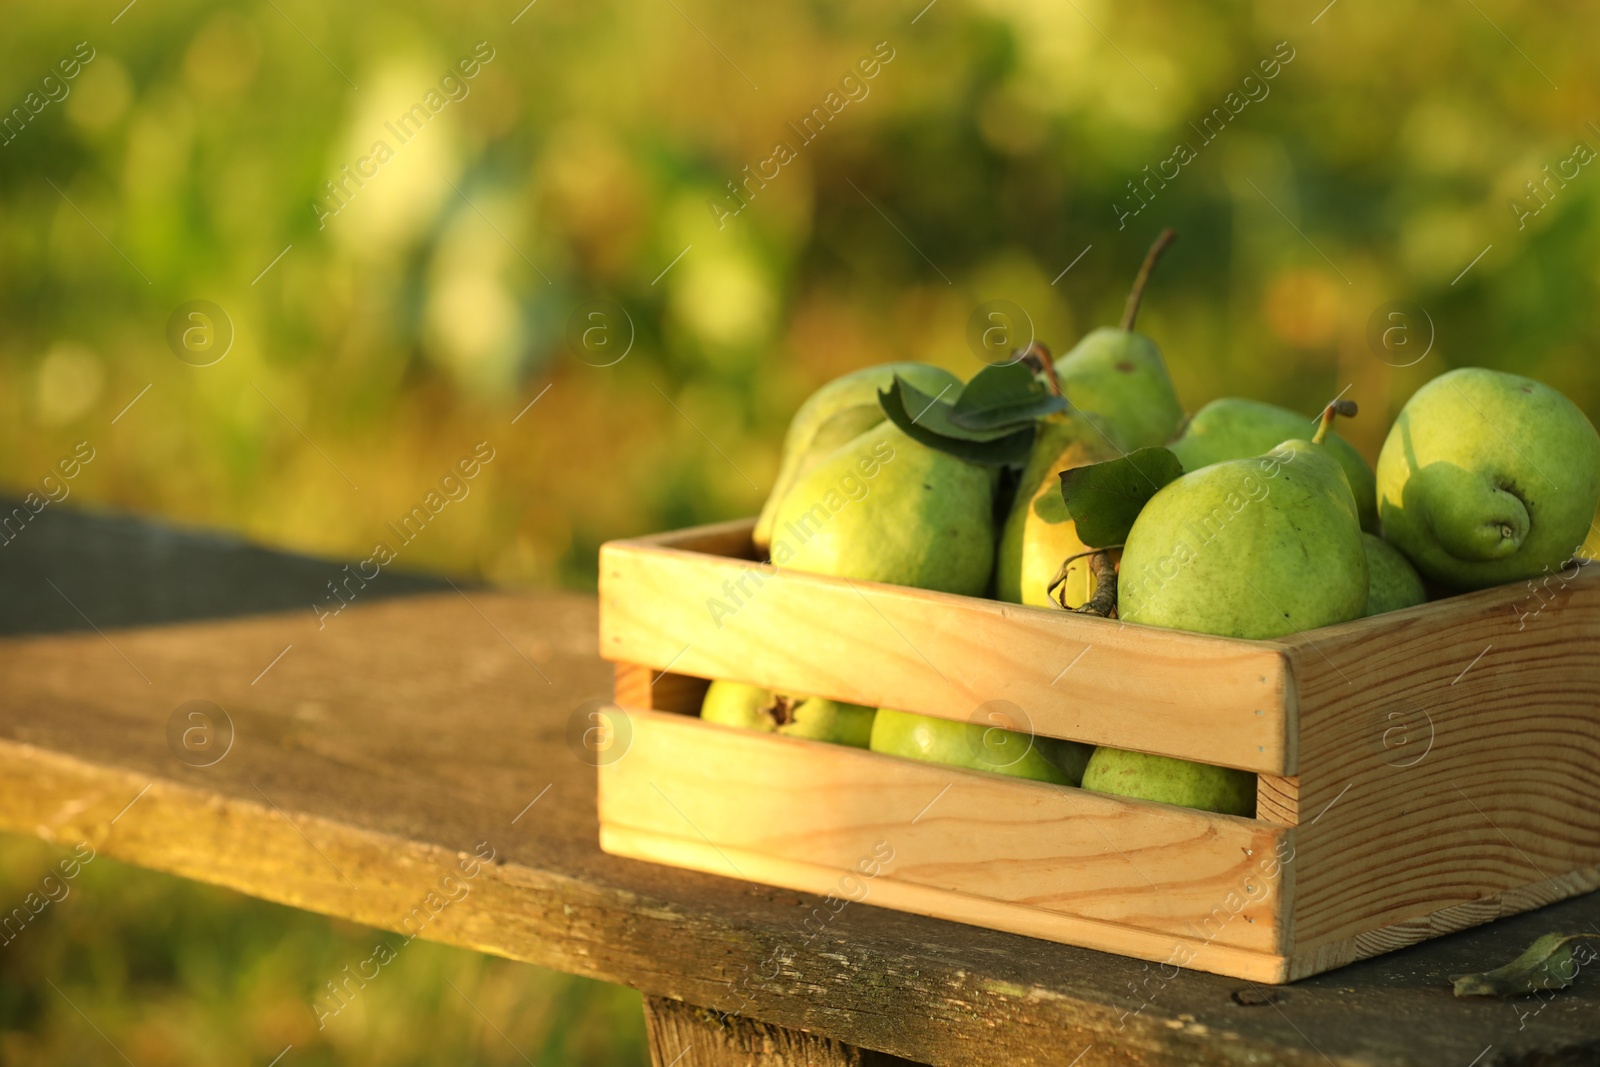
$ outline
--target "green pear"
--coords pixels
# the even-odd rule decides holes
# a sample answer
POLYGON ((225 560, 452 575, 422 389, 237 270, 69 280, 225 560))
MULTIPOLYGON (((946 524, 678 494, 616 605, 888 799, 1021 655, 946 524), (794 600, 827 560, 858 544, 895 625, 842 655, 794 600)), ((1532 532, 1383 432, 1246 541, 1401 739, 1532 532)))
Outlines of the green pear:
POLYGON ((792 483, 823 457, 886 419, 877 393, 890 387, 896 374, 927 395, 936 396, 961 385, 959 378, 940 368, 916 362, 896 362, 865 368, 840 377, 819 388, 802 404, 791 421, 785 437, 777 478, 757 521, 753 537, 757 548, 769 548, 777 509, 792 483))
POLYGON ((1064 393, 1072 404, 1098 431, 1124 451, 1166 443, 1177 431, 1184 413, 1159 350, 1150 338, 1125 328, 1101 327, 1092 331, 1056 362, 1056 372, 1064 393))
MULTIPOLYGON (((1030 459, 1019 481, 1016 496, 1001 536, 996 565, 996 596, 999 600, 1036 606, 1062 607, 1047 591, 1064 560, 1089 550, 1077 537, 1075 524, 1070 518, 1063 522, 1049 523, 1035 510, 1041 501, 1061 494, 1059 475, 1064 470, 1117 458, 1117 450, 1080 419, 1068 416, 1044 421, 1039 426, 1030 459)), ((1065 603, 1073 608, 1086 603, 1095 592, 1089 559, 1079 559, 1069 566, 1062 593, 1065 603)))
POLYGON ((812 696, 790 696, 748 684, 720 680, 712 682, 702 703, 701 718, 706 722, 864 748, 868 747, 875 715, 874 709, 812 696))
POLYGON ((886 420, 813 463, 795 482, 775 512, 770 557, 777 567, 968 595, 985 594, 995 559, 993 504, 997 472, 921 445, 886 420))
POLYGON ((1558 570, 1584 543, 1600 500, 1600 436, 1583 412, 1561 393, 1530 378, 1481 368, 1461 368, 1439 376, 1419 389, 1400 412, 1381 451, 1377 470, 1379 508, 1385 536, 1409 557, 1423 575, 1442 585, 1467 590, 1527 579, 1558 570))
POLYGON ((1090 755, 1091 746, 962 721, 927 716, 881 707, 872 726, 870 748, 877 752, 968 769, 993 772, 1021 778, 1064 785, 1078 785, 1090 755))
MULTIPOLYGON (((1193 472, 1214 463, 1263 455, 1281 442, 1302 435, 1314 421, 1288 409, 1243 398, 1221 398, 1206 405, 1194 415, 1179 438, 1168 447, 1177 455, 1186 472, 1193 472)), ((1331 432, 1324 445, 1343 469, 1359 508, 1362 529, 1375 532, 1378 528, 1375 475, 1370 465, 1352 445, 1331 432)))
MULTIPOLYGON (((1119 576, 1119 617, 1127 621, 1251 639, 1265 639, 1361 617, 1367 609, 1369 576, 1356 502, 1343 469, 1324 445, 1336 411, 1354 414, 1354 404, 1328 405, 1313 441, 1289 440, 1261 458, 1226 460, 1182 476, 1161 489, 1142 509, 1126 539, 1119 576)), ((1142 753, 1104 748, 1097 750, 1085 775, 1084 788, 1243 816, 1254 813, 1255 776, 1242 771, 1142 753)))
POLYGON ((1119 617, 1125 621, 1242 638, 1268 639, 1360 617, 1366 612, 1369 578, 1354 497, 1343 471, 1322 444, 1334 412, 1331 405, 1314 441, 1290 440, 1265 456, 1221 462, 1182 476, 1162 488, 1144 507, 1127 536, 1119 576, 1119 617))
POLYGON ((700 713, 703 720, 729 726, 773 732, 777 725, 769 711, 773 695, 771 690, 758 686, 723 680, 712 681, 703 699, 700 713))
POLYGON ((790 709, 791 721, 778 727, 780 734, 864 748, 868 747, 876 712, 873 708, 813 696, 794 698, 795 702, 790 709))
POLYGON ((1087 790, 1251 818, 1255 811, 1257 779, 1255 774, 1152 754, 1099 746, 1090 757, 1082 779, 1082 787, 1087 790))
POLYGON ((1415 569, 1400 551, 1388 542, 1372 534, 1363 532, 1362 539, 1367 558, 1369 577, 1369 594, 1366 615, 1372 616, 1424 603, 1427 597, 1423 582, 1415 569))
POLYGON ((1099 434, 1124 451, 1164 444, 1175 435, 1184 413, 1159 350, 1153 341, 1133 329, 1148 279, 1163 251, 1174 238, 1173 230, 1164 230, 1150 250, 1132 287, 1120 326, 1095 328, 1053 365, 1064 395, 1099 434))

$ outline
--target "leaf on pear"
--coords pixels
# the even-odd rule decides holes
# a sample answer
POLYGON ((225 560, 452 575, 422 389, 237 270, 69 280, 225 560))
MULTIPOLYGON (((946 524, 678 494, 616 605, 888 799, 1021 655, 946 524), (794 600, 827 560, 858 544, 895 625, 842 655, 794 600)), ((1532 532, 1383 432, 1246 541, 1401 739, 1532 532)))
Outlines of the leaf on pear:
POLYGON ((1538 938, 1530 947, 1509 964, 1487 971, 1450 976, 1455 997, 1479 996, 1510 997, 1526 995, 1539 991, 1562 989, 1571 985, 1580 965, 1593 962, 1600 954, 1591 949, 1582 960, 1574 958, 1573 943, 1594 936, 1586 933, 1570 934, 1551 933, 1538 938))
POLYGON ((904 430, 910 433, 909 426, 913 426, 940 436, 975 442, 993 441, 1009 435, 1021 427, 1014 426, 979 430, 957 425, 949 419, 954 405, 940 396, 930 396, 896 375, 888 394, 879 392, 879 399, 884 411, 904 430), (905 424, 901 424, 891 406, 897 395, 899 401, 898 413, 906 418, 905 424))
POLYGON ((948 418, 952 405, 938 397, 930 397, 896 376, 890 388, 878 394, 881 406, 891 422, 919 443, 970 462, 991 466, 1022 466, 1027 460, 1035 432, 1031 421, 1021 427, 1005 427, 987 430, 974 430, 953 424, 948 418))
POLYGON ((1073 520, 1062 494, 1046 493, 1041 495, 1033 502, 1032 509, 1035 515, 1048 524, 1054 525, 1063 523, 1073 520))
POLYGON ((1020 362, 988 366, 968 381, 953 403, 950 418, 955 425, 972 430, 990 430, 1005 427, 1016 429, 1032 421, 1066 409, 1065 399, 1052 393, 1030 367, 1020 362))
POLYGON ((1076 534, 1083 544, 1092 548, 1103 548, 1123 543, 1143 507, 1162 487, 1183 474, 1181 463, 1171 451, 1162 447, 1145 447, 1114 460, 1072 468, 1060 473, 1062 496, 1067 509, 1076 524, 1076 534))

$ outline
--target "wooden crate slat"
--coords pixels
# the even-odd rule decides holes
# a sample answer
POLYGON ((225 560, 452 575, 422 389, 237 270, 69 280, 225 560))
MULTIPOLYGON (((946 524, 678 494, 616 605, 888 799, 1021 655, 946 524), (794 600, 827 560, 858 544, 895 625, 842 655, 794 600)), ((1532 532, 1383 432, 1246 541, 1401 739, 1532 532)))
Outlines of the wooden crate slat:
POLYGON ((1037 733, 1172 755, 1269 774, 1294 773, 1294 690, 1287 651, 1270 643, 1238 641, 1145 627, 987 600, 766 568, 744 559, 707 555, 681 546, 737 547, 735 524, 604 546, 601 553, 602 653, 607 658, 707 678, 723 677, 878 706, 888 706, 966 720, 991 700, 1020 706, 1037 733), (732 612, 713 618, 719 602, 732 612))
MULTIPOLYGON (((653 857, 668 853, 725 876, 784 884, 791 863, 829 870, 834 893, 845 896, 840 877, 885 848, 894 855, 875 879, 856 877, 853 884, 915 886, 967 898, 963 920, 983 922, 991 902, 1165 937, 1164 960, 1174 937, 1276 956, 1283 953, 1276 852, 1288 831, 1265 824, 897 758, 850 748, 716 726, 683 715, 631 710, 632 744, 624 758, 602 768, 600 818, 613 844, 649 840, 653 857)), ((1059 929, 1054 918, 1040 917, 1036 929, 1059 929)))
MULTIPOLYGON (((1097 922, 1021 905, 992 901, 912 883, 879 880, 863 903, 1145 960, 1170 968, 1222 974, 1263 983, 1280 984, 1289 980, 1289 962, 1285 957, 1231 947, 1216 941, 1154 933, 1121 924, 1097 922)), ((609 854, 719 875, 728 873, 730 860, 755 873, 760 883, 823 895, 836 889, 840 872, 832 868, 711 845, 697 838, 666 837, 602 824, 601 848, 609 854)), ((1152 968, 1149 975, 1165 974, 1164 970, 1152 968)))

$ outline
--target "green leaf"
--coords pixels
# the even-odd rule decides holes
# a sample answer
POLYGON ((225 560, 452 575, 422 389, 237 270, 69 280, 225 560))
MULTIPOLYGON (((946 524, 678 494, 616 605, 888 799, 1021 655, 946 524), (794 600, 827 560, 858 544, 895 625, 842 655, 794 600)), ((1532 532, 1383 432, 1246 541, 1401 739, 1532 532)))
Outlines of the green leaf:
POLYGON ((908 433, 913 433, 911 426, 938 436, 973 442, 987 442, 1006 437, 1022 427, 1015 426, 986 429, 974 429, 956 425, 951 421, 952 403, 939 396, 929 396, 896 375, 889 392, 896 395, 886 400, 887 393, 879 392, 880 403, 891 419, 896 419, 896 413, 889 405, 898 397, 898 412, 906 417, 904 426, 897 419, 895 423, 908 433))
POLYGON ((1102 548, 1122 544, 1141 510, 1160 488, 1183 474, 1181 464, 1172 452, 1163 447, 1146 447, 1115 460, 1072 468, 1061 473, 1062 495, 1067 509, 1076 523, 1076 534, 1087 547, 1102 548))
POLYGON ((1052 393, 1030 367, 1020 362, 988 366, 968 381, 955 401, 949 418, 955 425, 974 430, 987 430, 1003 427, 1016 428, 1043 417, 1067 409, 1067 400, 1052 393))
POLYGON ((1032 507, 1034 514, 1047 523, 1053 525, 1071 521, 1072 517, 1062 494, 1046 493, 1035 499, 1032 507))
POLYGON ((951 404, 936 397, 929 397, 896 375, 890 389, 878 393, 881 406, 892 423, 919 443, 965 460, 987 466, 1022 466, 1027 460, 1035 432, 1031 422, 1020 428, 1003 428, 980 431, 954 425, 949 418, 951 404))
POLYGON ((1580 965, 1593 962, 1599 954, 1590 949, 1587 958, 1574 960, 1573 943, 1595 935, 1553 933, 1542 936, 1512 962, 1489 971, 1450 976, 1455 997, 1477 996, 1514 997, 1545 990, 1563 989, 1571 985, 1580 965))

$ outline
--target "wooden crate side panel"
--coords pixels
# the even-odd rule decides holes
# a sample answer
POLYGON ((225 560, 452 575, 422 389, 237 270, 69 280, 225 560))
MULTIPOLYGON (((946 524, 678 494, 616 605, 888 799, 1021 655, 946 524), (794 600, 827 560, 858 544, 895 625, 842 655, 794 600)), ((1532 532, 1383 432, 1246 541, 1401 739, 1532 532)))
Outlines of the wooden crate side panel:
POLYGON ((1325 943, 1314 948, 1297 950, 1291 960, 1289 980, 1296 980, 1347 965, 1358 960, 1380 955, 1501 918, 1518 914, 1600 888, 1600 868, 1593 867, 1440 910, 1421 917, 1386 926, 1351 938, 1325 943))
POLYGON ((735 855, 811 865, 833 872, 831 890, 842 897, 851 887, 840 876, 876 859, 883 872, 856 881, 921 887, 973 900, 962 920, 982 924, 985 905, 995 903, 1158 935, 1170 946, 1176 938, 1277 956, 1283 953, 1278 863, 1289 830, 1268 825, 896 758, 854 749, 725 728, 680 715, 632 711, 632 745, 623 758, 600 769, 600 820, 604 827, 695 852, 705 845, 725 856, 715 873, 770 881, 735 855))
POLYGON ((1600 567, 1593 567, 1534 602, 1523 587, 1494 589, 1404 612, 1388 627, 1356 623, 1301 636, 1298 669, 1301 682, 1301 768, 1298 777, 1263 781, 1274 815, 1296 822, 1295 954, 1363 937, 1439 913, 1468 914, 1549 896, 1537 886, 1576 886, 1572 875, 1600 864, 1600 567))
POLYGON ((601 652, 607 658, 708 678, 730 678, 787 690, 963 720, 997 708, 1040 734, 1149 751, 1264 773, 1294 772, 1294 694, 1287 653, 1273 645, 1168 631, 968 597, 763 568, 758 564, 639 543, 613 542, 601 552, 601 652))

